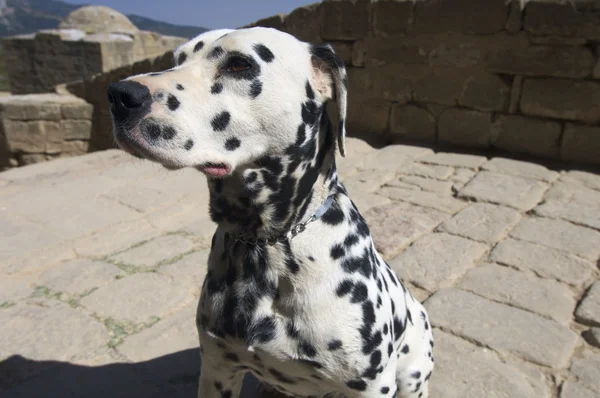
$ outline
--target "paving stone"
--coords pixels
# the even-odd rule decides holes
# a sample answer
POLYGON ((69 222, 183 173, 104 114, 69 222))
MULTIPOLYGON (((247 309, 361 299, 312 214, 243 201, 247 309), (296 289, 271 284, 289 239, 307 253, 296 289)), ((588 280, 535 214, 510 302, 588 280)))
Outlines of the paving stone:
POLYGON ((591 324, 596 326, 600 326, 600 282, 596 282, 589 288, 580 304, 575 313, 577 319, 581 322, 591 324))
POLYGON ((579 356, 574 358, 570 369, 573 374, 577 379, 577 380, 588 388, 600 394, 600 354, 599 354, 588 349, 587 348, 579 358, 579 356))
POLYGON ((117 267, 111 264, 104 262, 85 259, 77 259, 54 266, 43 273, 38 280, 39 285, 46 286, 54 291, 68 293, 72 295, 79 294, 83 294, 94 288, 102 286, 115 280, 118 275, 123 275, 123 272, 117 267))
POLYGON ((203 249, 203 250, 186 255, 179 260, 171 264, 160 267, 158 271, 159 273, 171 276, 176 281, 182 284, 189 284, 196 296, 199 296, 202 285, 207 269, 208 259, 210 251, 209 249, 203 249))
POLYGON ((424 234, 431 231, 444 220, 448 217, 446 214, 429 208, 412 205, 407 203, 400 202, 372 208, 363 215, 368 223, 376 248, 384 257, 388 258, 406 247, 412 242, 424 234))
POLYGON ((432 149, 415 146, 401 145, 389 145, 382 149, 369 153, 364 159, 363 167, 361 168, 383 171, 401 172, 402 169, 411 163, 415 159, 420 159, 433 153, 432 149))
POLYGON ((2 275, 0 278, 0 309, 3 303, 13 303, 30 295, 33 291, 34 286, 33 286, 35 279, 30 276, 10 276, 2 275))
MULTIPOLYGON (((401 189, 405 184, 413 185, 417 186, 420 190, 437 193, 441 195, 450 196, 452 192, 452 182, 448 181, 441 181, 429 178, 422 177, 416 176, 402 176, 398 181, 403 185, 400 185, 401 189)), ((386 185, 395 186, 397 181, 391 180, 386 185)))
POLYGON ((0 311, 0 337, 1 357, 6 358, 12 355, 20 355, 32 360, 42 361, 46 360, 67 361, 83 351, 104 347, 109 339, 108 333, 102 324, 79 310, 54 300, 41 300, 33 305, 20 303, 0 311))
POLYGON ((584 334, 584 336, 588 343, 596 347, 600 348, 600 327, 593 327, 588 331, 584 334))
POLYGON ((544 279, 505 267, 492 264, 485 264, 468 272, 458 285, 462 289, 467 290, 489 299, 534 312, 541 315, 555 320, 567 326, 576 304, 573 294, 567 286, 552 280, 544 279))
POLYGON ((539 180, 547 182, 553 182, 559 175, 558 173, 547 169, 546 167, 533 163, 503 158, 494 158, 482 165, 481 168, 488 171, 539 180))
POLYGON ((89 257, 102 257, 122 251, 136 244, 158 237, 162 233, 155 228, 145 219, 139 219, 121 223, 107 227, 88 236, 76 240, 74 244, 74 249, 80 256, 89 257))
POLYGON ((177 200, 177 197, 173 197, 170 191, 153 189, 146 186, 143 184, 127 184, 116 188, 106 193, 106 197, 110 198, 121 204, 143 213, 164 207, 177 200))
POLYGON ((141 267, 153 267, 161 263, 172 259, 193 249, 194 245, 190 240, 178 235, 169 235, 160 237, 138 246, 117 255, 112 256, 110 260, 123 264, 141 267))
POLYGON ((395 200, 405 201, 413 204, 432 208, 449 214, 453 214, 459 211, 468 204, 449 196, 441 196, 435 193, 406 189, 395 187, 384 187, 380 189, 379 194, 395 200))
POLYGON ((410 282, 429 291, 434 291, 441 287, 449 286, 467 271, 488 249, 487 245, 444 233, 436 233, 423 236, 414 242, 411 246, 398 256, 391 260, 390 264, 402 279, 410 282))
POLYGON ((27 273, 31 273, 48 268, 53 265, 76 258, 76 254, 70 245, 63 242, 59 242, 52 245, 42 245, 42 247, 35 247, 31 248, 38 236, 32 236, 31 243, 30 248, 24 250, 20 253, 4 257, 0 251, 0 271, 8 274, 27 273))
POLYGON ((592 265, 581 259, 566 252, 529 242, 509 238, 498 243, 490 254, 490 260, 522 269, 530 270, 542 277, 559 280, 575 286, 580 286, 592 276, 592 265))
POLYGON ((361 214, 364 214, 373 208, 390 204, 392 202, 390 199, 376 194, 363 192, 351 192, 349 191, 351 199, 358 209, 361 214))
POLYGON ((371 193, 378 189, 387 182, 393 179, 395 175, 395 173, 389 171, 375 170, 361 170, 346 181, 344 184, 350 193, 361 191, 371 193))
POLYGON ((491 397, 516 397, 528 398, 532 397, 549 398, 551 394, 548 387, 544 382, 544 375, 537 369, 532 372, 525 372, 522 365, 514 364, 503 361, 491 350, 474 345, 438 329, 434 329, 436 365, 429 385, 431 397, 455 397, 468 398, 491 397), (461 366, 456 365, 457 358, 460 358, 461 366))
POLYGON ((494 203, 511 207, 521 210, 528 210, 532 208, 541 200, 544 193, 547 188, 546 184, 535 180, 484 171, 479 173, 459 191, 458 196, 461 198, 494 203))
POLYGON ((553 321, 523 310, 494 302, 458 289, 452 288, 438 291, 426 301, 425 305, 434 326, 443 328, 455 334, 489 347, 501 353, 511 353, 532 362, 555 369, 562 368, 567 364, 578 342, 578 335, 568 328, 553 321))
POLYGON ((566 221, 535 217, 529 217, 521 220, 521 222, 511 231, 510 235, 515 238, 537 243, 575 254, 579 256, 596 261, 600 255, 600 232, 588 228, 575 225, 566 221))
POLYGON ((453 167, 460 167, 472 169, 476 169, 488 160, 485 157, 479 156, 459 154, 439 152, 439 153, 429 155, 419 158, 419 161, 423 163, 430 164, 443 165, 453 167))
POLYGON ((589 389, 581 383, 569 381, 566 381, 563 385, 561 391, 560 398, 598 398, 598 393, 593 391, 589 389))
POLYGON ((401 171, 402 174, 413 175, 424 177, 432 178, 440 180, 445 180, 453 174, 454 170, 452 167, 437 165, 432 165, 414 162, 407 167, 401 171))
POLYGON ((578 224, 597 229, 600 229, 600 191, 589 188, 582 185, 560 181, 553 185, 547 193, 543 202, 534 209, 535 214, 551 218, 561 218, 572 222, 578 224))
POLYGON ((346 137, 346 147, 347 153, 351 156, 358 157, 358 155, 368 153, 373 151, 376 149, 371 146, 365 141, 358 138, 352 137, 346 137))
POLYGON ((583 185, 593 189, 600 190, 600 175, 592 173, 579 171, 570 171, 565 174, 561 180, 571 182, 579 183, 583 185))
POLYGON ((147 322, 153 317, 161 318, 177 310, 195 298, 187 289, 182 289, 180 284, 175 282, 171 277, 154 273, 138 273, 116 281, 95 291, 81 300, 83 306, 103 317, 110 317, 120 321, 147 322))
POLYGON ((515 210, 510 208, 483 203, 474 203, 462 210, 452 218, 441 225, 439 229, 441 231, 479 241, 490 243, 494 243, 505 237, 509 230, 517 224, 521 217, 519 213, 515 210))
POLYGON ((476 171, 466 168, 457 168, 454 173, 448 178, 452 181, 460 182, 465 184, 471 180, 477 173, 476 171))

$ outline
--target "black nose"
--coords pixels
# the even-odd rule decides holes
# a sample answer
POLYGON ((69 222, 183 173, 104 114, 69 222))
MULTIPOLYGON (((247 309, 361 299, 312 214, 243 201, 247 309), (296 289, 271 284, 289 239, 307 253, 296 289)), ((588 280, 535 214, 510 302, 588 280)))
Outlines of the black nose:
POLYGON ((111 84, 108 89, 108 100, 112 104, 111 111, 113 115, 117 120, 122 121, 126 119, 132 121, 139 118, 149 111, 151 100, 151 95, 147 86, 135 81, 122 81, 111 84))

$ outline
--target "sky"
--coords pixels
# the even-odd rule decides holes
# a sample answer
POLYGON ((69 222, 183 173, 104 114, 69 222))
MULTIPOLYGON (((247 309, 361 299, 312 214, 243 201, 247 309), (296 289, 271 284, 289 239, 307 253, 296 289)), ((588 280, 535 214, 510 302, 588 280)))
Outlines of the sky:
POLYGON ((316 2, 319 0, 63 0, 69 3, 76 4, 84 4, 105 5, 126 14, 135 14, 166 22, 183 25, 201 26, 212 29, 223 28, 236 28, 266 17, 281 13, 288 13, 298 7, 316 2))

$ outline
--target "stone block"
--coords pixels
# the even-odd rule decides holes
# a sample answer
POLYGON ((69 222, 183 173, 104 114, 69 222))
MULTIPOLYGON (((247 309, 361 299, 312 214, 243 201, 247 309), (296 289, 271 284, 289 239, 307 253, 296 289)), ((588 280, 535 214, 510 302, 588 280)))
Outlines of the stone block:
POLYGON ((47 132, 44 123, 40 121, 27 122, 21 121, 4 120, 4 133, 7 141, 9 152, 42 153, 46 150, 47 136, 47 132))
POLYGON ((451 194, 452 182, 448 181, 441 181, 430 178, 421 177, 419 176, 410 175, 408 176, 403 176, 398 180, 393 180, 388 182, 387 185, 392 186, 398 186, 402 188, 407 185, 415 187, 418 190, 426 191, 436 193, 445 196, 450 196, 451 194))
POLYGON ((551 36, 584 37, 593 40, 600 40, 600 15, 594 12, 585 10, 576 10, 575 3, 567 2, 529 1, 525 7, 524 30, 538 36, 551 36))
POLYGON ((505 27, 506 30, 511 33, 518 33, 522 28, 522 9, 521 5, 522 3, 518 0, 510 0, 509 8, 510 7, 509 13, 505 27))
POLYGON ((452 106, 456 106, 463 93, 466 77, 464 71, 452 69, 434 69, 425 74, 422 78, 416 80, 413 85, 413 96, 416 101, 422 103, 431 103, 452 106))
POLYGON ((449 196, 443 196, 435 193, 410 189, 386 186, 379 190, 379 194, 395 200, 397 200, 435 209, 448 214, 455 214, 468 204, 449 196))
POLYGON ((496 262, 518 268, 532 271, 544 278, 559 280, 574 286, 579 286, 588 280, 592 273, 592 265, 580 258, 560 250, 525 241, 512 239, 508 238, 499 242, 490 254, 490 260, 496 262))
POLYGON ((294 36, 300 40, 312 43, 319 43, 322 41, 321 32, 321 28, 323 17, 322 7, 320 3, 317 3, 306 6, 297 8, 285 17, 284 27, 285 31, 294 36))
POLYGON ((591 123, 600 122, 600 83, 588 81, 582 81, 550 79, 525 79, 520 108, 523 113, 530 115, 580 121, 591 123))
POLYGON ((488 160, 482 156, 460 154, 440 152, 439 153, 428 155, 419 159, 419 161, 427 164, 442 165, 453 167, 459 167, 471 169, 477 169, 488 160))
POLYGON ((562 144, 561 153, 561 158, 568 161, 586 163, 600 165, 600 133, 600 127, 583 126, 567 123, 565 127, 562 144))
POLYGON ((509 233, 512 237, 554 248, 594 261, 600 257, 600 232, 592 229, 580 226, 561 220, 554 220, 545 218, 533 217, 531 218, 525 218, 509 233))
POLYGON ((285 14, 278 14, 265 18, 261 19, 251 24, 247 25, 247 27, 258 27, 273 28, 278 30, 285 31, 284 25, 284 21, 286 16, 285 14))
POLYGON ((459 105, 484 111, 503 111, 508 107, 510 87, 499 77, 493 74, 481 73, 473 73, 464 81, 462 94, 458 100, 459 105))
POLYGON ((194 244, 189 240, 183 237, 176 235, 160 237, 148 242, 111 257, 111 260, 117 263, 138 267, 150 268, 177 258, 182 255, 190 251, 194 248, 194 244))
POLYGON ((406 105, 394 104, 392 107, 390 125, 390 137, 392 141, 399 141, 406 140, 432 143, 436 141, 436 119, 430 112, 423 108, 413 105, 406 105))
POLYGON ((563 384, 561 390, 560 398, 597 398, 598 393, 588 388, 581 383, 568 380, 563 384))
POLYGON ((364 65, 366 54, 366 48, 364 40, 355 41, 352 47, 352 66, 359 67, 363 67, 364 65))
POLYGON ((598 348, 600 348, 600 327, 592 327, 586 332, 585 332, 583 336, 589 344, 598 348))
POLYGON ((82 101, 82 103, 66 104, 61 104, 61 110, 62 118, 67 119, 82 119, 91 120, 93 112, 93 105, 89 104, 82 101))
POLYGON ((590 324, 596 326, 600 326, 600 282, 596 282, 589 288, 575 313, 577 320, 582 323, 590 324))
POLYGON ((506 150, 512 153, 533 155, 551 158, 557 158, 560 150, 559 146, 562 128, 560 123, 553 121, 530 118, 516 115, 499 115, 491 126, 491 146, 506 150))
POLYGON ((362 214, 371 209, 375 207, 383 206, 391 203, 390 199, 376 194, 360 191, 356 191, 351 194, 352 200, 362 214))
POLYGON ((329 42, 333 47, 336 54, 342 61, 346 65, 352 65, 352 58, 353 44, 349 42, 343 42, 339 41, 337 42, 329 42))
POLYGON ((454 145, 481 148, 485 148, 489 147, 490 140, 491 114, 477 111, 451 108, 441 114, 438 123, 438 141, 442 143, 450 144, 454 145))
POLYGON ((559 218, 570 221, 576 224, 581 225, 600 230, 600 191, 592 189, 576 184, 567 182, 569 180, 562 180, 553 185, 547 193, 543 202, 534 209, 535 214, 546 217, 553 218, 559 218))
POLYGON ((429 34, 434 33, 457 32, 472 34, 492 34, 500 32, 504 29, 507 16, 507 9, 505 0, 490 0, 485 3, 473 2, 469 0, 428 0, 416 2, 415 32, 429 34))
POLYGON ((467 207, 440 226, 439 230, 445 232, 478 241, 490 243, 495 243, 505 237, 510 229, 519 221, 521 217, 519 213, 515 210, 505 207, 482 203, 476 203, 467 207))
POLYGON ((73 140, 69 141, 63 141, 60 145, 61 157, 65 157, 82 155, 90 152, 90 146, 89 141, 77 140, 73 140))
POLYGON ((90 291, 90 290, 107 284, 115 280, 117 276, 123 274, 121 270, 112 264, 84 259, 79 259, 63 263, 53 267, 43 273, 38 280, 41 285, 47 286, 54 291, 66 293, 73 295, 80 295, 90 291))
POLYGON ((363 102, 359 102, 355 100, 348 100, 347 125, 347 129, 354 135, 361 137, 371 137, 374 135, 381 137, 387 132, 389 123, 390 110, 392 103, 385 100, 371 100, 363 102))
POLYGON ((475 263, 488 249, 487 245, 444 233, 427 234, 418 239, 406 250, 390 261, 391 267, 395 270, 402 280, 406 280, 431 292, 443 287, 449 287, 469 269, 473 267, 475 263))
POLYGON ((494 158, 482 165, 481 169, 488 171, 538 180, 546 182, 553 182, 558 178, 559 173, 552 171, 541 165, 534 163, 504 158, 494 158))
POLYGON ((17 156, 18 160, 18 164, 19 166, 30 165, 38 163, 46 162, 48 159, 47 155, 43 154, 21 154, 17 156))
POLYGON ((402 174, 413 175, 441 180, 445 180, 453 174, 454 170, 453 168, 446 166, 434 165, 430 165, 414 162, 416 163, 412 163, 401 171, 402 174))
POLYGON ((564 325, 569 325, 576 302, 570 289, 565 285, 553 280, 543 279, 530 274, 517 271, 507 267, 490 264, 486 264, 468 272, 458 285, 458 287, 497 302, 501 302, 515 307, 524 309, 554 320, 564 325))
POLYGON ((568 172, 564 175, 562 179, 569 182, 585 186, 593 189, 600 190, 600 175, 594 173, 574 170, 568 172))
POLYGON ((592 77, 595 79, 600 79, 600 59, 597 61, 592 73, 592 77))
POLYGON ((595 351, 593 351, 586 347, 583 351, 581 356, 579 355, 573 359, 570 369, 572 373, 581 384, 594 391, 600 392, 600 355, 595 351))
POLYGON ((511 207, 518 210, 527 211, 534 207, 542 199, 543 195, 547 188, 547 184, 536 180, 484 171, 479 173, 460 190, 458 194, 459 198, 469 199, 498 204, 511 207))
POLYGON ((34 94, 30 95, 21 95, 0 97, 0 110, 6 118, 13 120, 33 121, 42 120, 58 120, 61 118, 60 103, 57 102, 61 96, 53 94, 34 94))
POLYGON ((407 32, 414 21, 414 10, 415 8, 413 0, 377 0, 372 3, 371 10, 373 20, 372 24, 375 35, 392 36, 408 33, 407 32))
POLYGON ((448 217, 446 214, 433 209, 401 202, 372 208, 363 214, 368 224, 372 234, 376 248, 386 259, 398 253, 424 234, 431 232, 438 225, 448 217))
POLYGON ((523 76, 515 76, 512 83, 511 90, 509 106, 508 112, 511 114, 515 114, 518 110, 521 97, 522 93, 523 81, 524 80, 523 76))
POLYGON ((494 50, 489 50, 486 62, 486 69, 492 72, 507 74, 529 76, 545 76, 569 78, 584 78, 590 76, 596 60, 593 53, 588 49, 583 47, 530 45, 509 44, 494 50))
POLYGON ((501 353, 511 353, 535 363, 557 369, 562 368, 566 366, 578 342, 578 335, 565 326, 527 311, 494 302, 460 290, 452 288, 438 291, 426 301, 425 305, 434 326, 442 328, 454 334, 476 342, 501 353), (477 318, 477 322, 472 321, 477 318))
POLYGON ((322 3, 323 20, 327 22, 321 25, 321 35, 324 40, 355 40, 365 38, 367 34, 369 26, 369 1, 365 0, 327 0, 322 3))
POLYGON ((370 73, 369 82, 373 85, 369 93, 375 98, 381 98, 399 103, 404 104, 412 99, 413 72, 405 70, 408 68, 400 65, 391 64, 373 68, 366 69, 366 73, 370 73))
POLYGON ((60 120, 60 127, 62 130, 64 135, 64 139, 68 140, 75 139, 83 140, 87 140, 91 138, 92 122, 89 120, 60 120))

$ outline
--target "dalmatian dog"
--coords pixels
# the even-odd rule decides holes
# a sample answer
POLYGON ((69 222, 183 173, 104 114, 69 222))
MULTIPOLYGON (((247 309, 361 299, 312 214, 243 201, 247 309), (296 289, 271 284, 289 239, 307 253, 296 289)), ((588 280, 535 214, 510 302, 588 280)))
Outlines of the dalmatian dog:
POLYGON ((265 384, 291 397, 428 397, 428 381, 433 371, 433 337, 427 314, 377 252, 366 223, 337 176, 335 157, 336 151, 345 156, 345 128, 348 78, 343 64, 329 45, 310 45, 276 29, 256 28, 233 30, 215 30, 200 35, 175 51, 176 66, 166 71, 135 76, 111 85, 108 91, 116 141, 121 148, 135 156, 160 163, 168 169, 194 168, 207 176, 210 195, 209 213, 218 226, 212 240, 207 272, 196 314, 202 362, 198 398, 227 398, 239 396, 243 376, 249 371, 265 384), (332 123, 324 104, 335 100, 339 123, 332 123))

